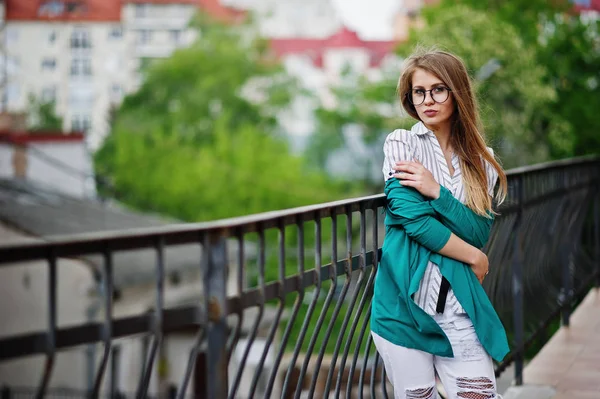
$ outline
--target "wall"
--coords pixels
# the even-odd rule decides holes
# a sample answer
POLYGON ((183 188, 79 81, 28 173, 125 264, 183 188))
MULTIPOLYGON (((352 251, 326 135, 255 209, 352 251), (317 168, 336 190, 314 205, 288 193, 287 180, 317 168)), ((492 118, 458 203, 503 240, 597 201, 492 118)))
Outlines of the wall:
MULTIPOLYGON (((2 297, 0 304, 0 338, 16 334, 46 330, 48 321, 48 275, 46 262, 29 262, 24 264, 14 265, 4 265, 0 269, 0 290, 2 297)), ((86 311, 92 300, 90 294, 93 290, 94 285, 90 269, 82 263, 74 260, 61 259, 58 263, 57 274, 57 325, 61 327, 82 323, 86 321, 86 311)), ((51 387, 69 387, 79 389, 85 389, 85 355, 82 347, 67 351, 61 351, 56 358, 51 383, 51 387)), ((36 387, 42 376, 45 360, 45 356, 32 356, 0 363, 0 385, 5 384, 24 387, 36 387)), ((5 244, 12 242, 34 240, 0 223, 0 243, 5 244)))

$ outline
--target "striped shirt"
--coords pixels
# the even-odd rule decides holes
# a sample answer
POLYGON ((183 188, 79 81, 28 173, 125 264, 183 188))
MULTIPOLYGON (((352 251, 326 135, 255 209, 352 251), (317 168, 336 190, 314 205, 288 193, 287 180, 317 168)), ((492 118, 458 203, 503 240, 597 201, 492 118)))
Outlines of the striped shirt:
MULTIPOLYGON (((432 174, 435 180, 450 191, 454 197, 465 204, 466 199, 466 192, 463 183, 459 158, 456 154, 452 155, 452 166, 455 174, 450 174, 446 159, 434 133, 427 128, 423 123, 419 122, 413 126, 411 130, 398 129, 388 135, 384 144, 384 157, 383 172, 385 180, 393 177, 388 174, 394 172, 393 168, 398 161, 411 161, 416 160, 423 164, 432 174)), ((428 266, 422 279, 418 290, 413 299, 427 314, 435 315, 442 277, 440 270, 436 264, 429 262, 428 266)), ((445 309, 449 309, 454 313, 461 313, 465 312, 450 288, 447 296, 445 309)), ((498 176, 497 172, 490 163, 486 161, 486 169, 488 184, 488 193, 492 195, 498 176)), ((493 154, 492 148, 487 149, 493 154)))

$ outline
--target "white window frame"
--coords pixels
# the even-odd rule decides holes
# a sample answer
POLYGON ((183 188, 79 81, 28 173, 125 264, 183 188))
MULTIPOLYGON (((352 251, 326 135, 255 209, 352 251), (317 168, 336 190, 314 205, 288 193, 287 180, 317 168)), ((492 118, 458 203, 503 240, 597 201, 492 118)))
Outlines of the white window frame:
POLYGON ((84 113, 76 113, 71 116, 71 131, 81 131, 86 132, 90 130, 91 126, 92 118, 90 114, 84 113))
POLYGON ((91 35, 89 29, 78 27, 73 29, 70 40, 70 47, 73 49, 88 49, 92 47, 91 35))
POLYGON ((122 38, 124 33, 123 30, 123 26, 121 25, 114 25, 116 26, 112 26, 109 33, 109 39, 115 40, 120 39, 122 38))
POLYGON ((149 29, 142 29, 137 31, 137 35, 136 40, 138 44, 144 45, 149 44, 152 42, 153 36, 153 31, 149 29))
POLYGON ((56 68, 56 58, 52 57, 46 57, 42 59, 41 68, 42 71, 54 71, 56 68))
POLYGON ((85 77, 92 76, 93 72, 92 71, 92 65, 91 58, 87 57, 76 57, 71 60, 70 72, 70 76, 75 77, 85 77))

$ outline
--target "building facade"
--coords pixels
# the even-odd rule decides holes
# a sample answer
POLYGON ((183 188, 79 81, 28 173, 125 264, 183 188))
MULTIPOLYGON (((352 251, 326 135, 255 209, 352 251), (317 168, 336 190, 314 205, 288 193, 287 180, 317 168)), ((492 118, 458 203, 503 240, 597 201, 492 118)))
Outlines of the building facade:
POLYGON ((111 109, 119 106, 125 94, 135 91, 143 80, 143 70, 153 59, 167 57, 177 48, 189 45, 194 37, 187 24, 199 8, 204 8, 219 18, 225 18, 235 13, 231 10, 221 7, 218 0, 4 0, 1 12, 3 29, 2 42, 2 112, 24 112, 28 107, 30 96, 46 101, 55 101, 57 114, 62 117, 65 131, 85 131, 88 146, 93 150, 97 149, 109 130, 111 109))

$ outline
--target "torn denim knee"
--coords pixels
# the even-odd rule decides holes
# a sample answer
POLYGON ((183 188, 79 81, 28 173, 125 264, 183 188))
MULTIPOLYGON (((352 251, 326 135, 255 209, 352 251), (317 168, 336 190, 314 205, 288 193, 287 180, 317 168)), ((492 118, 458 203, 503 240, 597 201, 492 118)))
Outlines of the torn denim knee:
POLYGON ((457 385, 458 389, 457 396, 461 398, 470 399, 496 399, 497 396, 494 383, 487 377, 474 377, 476 378, 459 377, 457 380, 457 385))
POLYGON ((425 388, 407 389, 406 392, 406 399, 434 399, 436 398, 434 389, 433 385, 432 387, 425 388))

